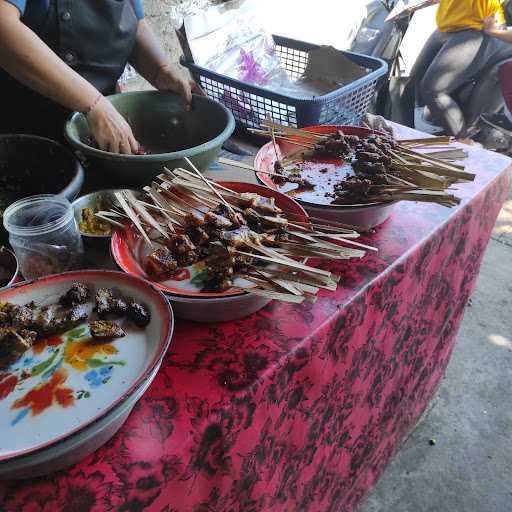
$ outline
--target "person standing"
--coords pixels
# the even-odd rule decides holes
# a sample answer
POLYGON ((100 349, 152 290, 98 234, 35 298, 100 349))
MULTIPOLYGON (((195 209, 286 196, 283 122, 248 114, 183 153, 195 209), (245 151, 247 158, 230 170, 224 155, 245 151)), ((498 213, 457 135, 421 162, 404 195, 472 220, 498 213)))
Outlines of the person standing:
POLYGON ((117 82, 128 62, 157 89, 174 91, 182 95, 187 103, 191 103, 192 91, 198 90, 197 86, 176 67, 169 62, 158 41, 145 20, 141 0, 0 0, 0 89, 2 96, 0 103, 0 133, 28 133, 58 139, 62 137, 64 121, 71 111, 79 111, 86 115, 91 132, 101 149, 112 152, 129 154, 138 151, 138 144, 130 127, 105 96, 114 93, 117 82))

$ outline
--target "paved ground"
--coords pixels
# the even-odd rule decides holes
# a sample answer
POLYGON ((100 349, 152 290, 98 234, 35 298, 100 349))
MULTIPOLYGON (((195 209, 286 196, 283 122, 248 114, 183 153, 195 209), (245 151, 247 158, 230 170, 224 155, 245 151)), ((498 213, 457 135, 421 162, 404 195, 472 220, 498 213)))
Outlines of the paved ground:
POLYGON ((453 356, 433 408, 412 434, 387 469, 374 491, 361 507, 359 512, 512 512, 512 198, 512 194, 501 214, 484 260, 477 288, 464 319, 453 356), (436 439, 435 447, 428 444, 431 439, 436 439))

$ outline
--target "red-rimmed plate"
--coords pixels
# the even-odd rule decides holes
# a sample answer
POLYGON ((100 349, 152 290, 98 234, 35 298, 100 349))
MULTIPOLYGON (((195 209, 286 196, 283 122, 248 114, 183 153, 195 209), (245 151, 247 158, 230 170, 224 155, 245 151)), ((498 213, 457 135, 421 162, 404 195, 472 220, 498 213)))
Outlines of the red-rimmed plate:
MULTIPOLYGON (((167 280, 163 282, 155 282, 146 274, 142 263, 150 249, 137 235, 133 227, 126 230, 113 232, 111 249, 113 257, 119 267, 127 273, 141 277, 151 282, 162 291, 167 294, 178 297, 211 299, 244 295, 246 292, 234 289, 221 293, 207 293, 201 292, 201 279, 205 268, 201 262, 178 272, 173 280, 167 280)), ((246 192, 255 193, 265 197, 273 197, 277 206, 284 211, 288 219, 301 222, 307 222, 308 218, 304 209, 294 200, 279 192, 260 185, 238 182, 218 182, 223 186, 239 193, 246 192)), ((235 285, 246 287, 254 286, 249 282, 242 280, 235 280, 235 285)))
POLYGON ((139 329, 125 321, 120 321, 127 335, 110 343, 91 343, 87 322, 64 334, 39 342, 6 370, 0 372, 0 475, 6 474, 19 457, 25 461, 30 456, 49 450, 95 424, 102 424, 106 430, 112 426, 105 419, 119 410, 153 379, 169 346, 174 326, 173 315, 165 296, 145 281, 123 273, 108 271, 80 271, 51 276, 18 285, 0 292, 0 301, 24 304, 34 301, 38 306, 54 303, 76 281, 86 283, 94 294, 98 288, 112 288, 146 305, 151 314, 151 321, 145 329, 139 329))
MULTIPOLYGON (((307 212, 313 218, 320 219, 326 222, 339 222, 353 226, 363 231, 371 229, 381 224, 388 219, 396 202, 379 202, 359 204, 348 204, 336 205, 330 204, 335 183, 346 177, 354 174, 351 164, 338 159, 330 160, 298 161, 297 166, 302 170, 301 175, 315 184, 315 189, 311 191, 300 190, 296 184, 290 184, 278 185, 272 181, 271 176, 260 171, 273 172, 276 159, 275 150, 272 143, 268 143, 260 149, 255 158, 254 166, 259 171, 256 175, 259 181, 266 186, 295 199, 307 212)), ((365 137, 371 134, 384 135, 379 132, 359 127, 331 125, 305 127, 304 130, 319 134, 326 134, 341 130, 348 135, 354 135, 365 137)), ((277 141, 281 158, 290 155, 300 152, 300 147, 285 141, 277 141)), ((301 137, 293 136, 289 138, 300 141, 301 137)))
MULTIPOLYGON (((297 162, 296 166, 301 169, 301 176, 311 181, 315 186, 314 191, 301 190, 297 184, 286 183, 282 185, 277 185, 266 172, 274 172, 274 165, 276 161, 276 154, 272 143, 267 143, 258 152, 255 158, 254 166, 258 172, 257 177, 264 185, 295 199, 302 205, 336 209, 345 208, 357 208, 366 207, 384 203, 341 204, 331 205, 332 198, 327 195, 333 193, 335 183, 348 176, 355 175, 351 164, 339 159, 322 160, 318 159, 297 162)), ((318 134, 328 134, 341 130, 348 135, 356 135, 362 137, 380 133, 362 127, 328 125, 306 127, 304 130, 318 134)), ((277 141, 282 158, 300 152, 300 147, 285 141, 277 141)), ((302 140, 297 136, 290 136, 291 139, 302 140)))

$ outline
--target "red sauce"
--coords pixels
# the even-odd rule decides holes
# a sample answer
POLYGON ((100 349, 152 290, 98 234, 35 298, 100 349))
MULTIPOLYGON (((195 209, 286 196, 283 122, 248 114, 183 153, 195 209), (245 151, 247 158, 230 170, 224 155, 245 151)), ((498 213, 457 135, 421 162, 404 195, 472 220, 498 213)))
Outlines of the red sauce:
POLYGON ((173 281, 184 281, 190 279, 190 273, 188 269, 180 269, 175 273, 171 276, 170 280, 173 281))
POLYGON ((18 379, 16 375, 2 373, 0 376, 0 400, 4 400, 15 388, 18 381, 18 379))
POLYGON ((44 351, 46 347, 56 346, 60 345, 63 341, 62 337, 58 336, 55 336, 50 338, 39 341, 32 347, 33 349, 34 354, 39 354, 44 351))
POLYGON ((73 390, 71 389, 62 387, 68 376, 66 370, 61 368, 57 370, 49 381, 28 391, 25 396, 15 401, 11 409, 17 409, 25 407, 31 407, 32 411, 32 415, 38 415, 53 405, 55 400, 61 407, 67 407, 73 405, 74 401, 73 390))

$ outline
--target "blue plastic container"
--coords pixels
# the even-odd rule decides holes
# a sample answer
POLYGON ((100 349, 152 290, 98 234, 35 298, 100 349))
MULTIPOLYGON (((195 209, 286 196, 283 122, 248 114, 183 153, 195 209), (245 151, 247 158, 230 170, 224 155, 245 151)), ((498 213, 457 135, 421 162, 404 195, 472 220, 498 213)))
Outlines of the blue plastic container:
MULTIPOLYGON (((295 97, 281 94, 256 86, 250 85, 214 72, 183 59, 181 63, 189 69, 209 97, 222 103, 232 112, 239 126, 251 128, 259 128, 262 121, 271 117, 274 122, 292 127, 300 127, 324 124, 333 124, 356 125, 367 111, 377 89, 378 81, 387 74, 388 66, 386 62, 376 58, 348 52, 341 52, 354 62, 370 70, 367 75, 328 94, 316 97, 295 97)), ((293 79, 302 75, 308 64, 309 52, 318 48, 319 46, 274 35, 277 53, 284 68, 293 79)))

